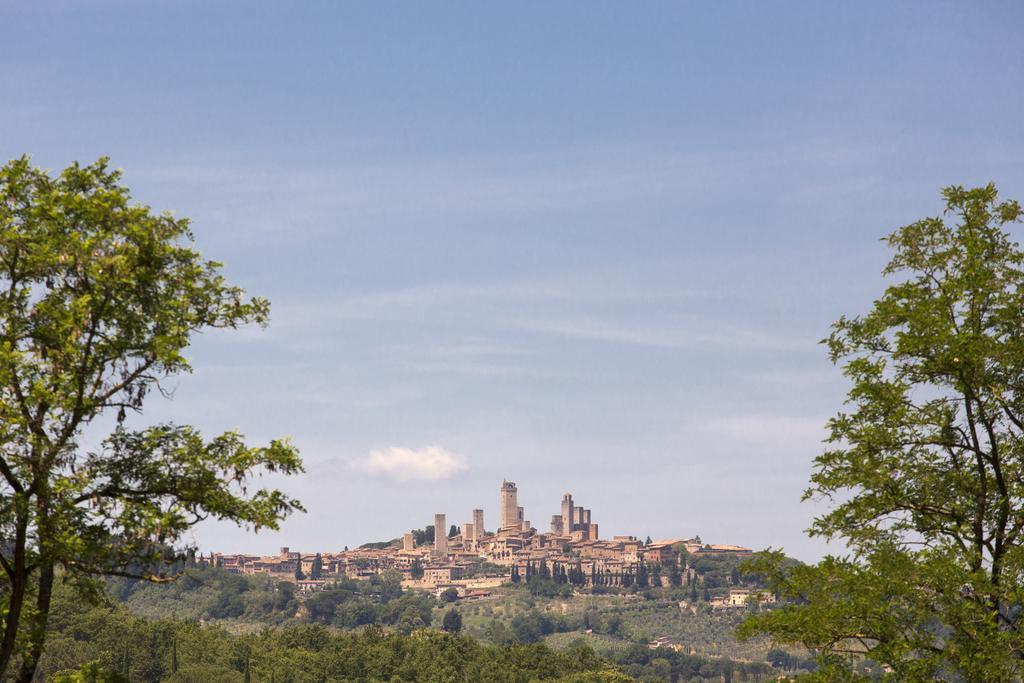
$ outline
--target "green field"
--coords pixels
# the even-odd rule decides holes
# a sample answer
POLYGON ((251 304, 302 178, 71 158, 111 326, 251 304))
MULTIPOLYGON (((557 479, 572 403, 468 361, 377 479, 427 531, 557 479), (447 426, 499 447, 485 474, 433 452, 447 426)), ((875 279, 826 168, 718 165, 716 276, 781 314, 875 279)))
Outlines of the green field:
MULTIPOLYGON (((676 601, 668 598, 648 600, 639 595, 582 595, 567 599, 535 597, 520 589, 504 588, 495 590, 493 597, 470 602, 460 602, 454 608, 462 614, 464 631, 478 639, 494 641, 495 623, 500 623, 514 635, 513 622, 518 618, 522 619, 535 611, 550 618, 557 632, 543 635, 544 641, 556 648, 565 647, 583 637, 598 651, 608 651, 634 644, 646 644, 658 638, 668 638, 688 654, 748 661, 763 661, 771 645, 763 638, 740 643, 733 635, 734 629, 747 613, 746 609, 712 610, 705 606, 683 610, 676 601)), ((440 615, 447 608, 440 607, 435 610, 435 623, 440 623, 440 615)))

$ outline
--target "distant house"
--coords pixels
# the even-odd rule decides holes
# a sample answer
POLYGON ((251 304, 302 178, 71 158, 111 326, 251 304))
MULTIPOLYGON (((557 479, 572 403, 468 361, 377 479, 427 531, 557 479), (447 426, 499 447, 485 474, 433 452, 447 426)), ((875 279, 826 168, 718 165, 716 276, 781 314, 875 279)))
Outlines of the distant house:
POLYGON ((644 562, 651 563, 665 564, 671 561, 674 552, 673 548, 675 545, 685 543, 685 539, 668 539, 653 542, 643 547, 641 551, 644 562))
POLYGON ((461 579, 463 574, 463 567, 449 564, 429 567, 424 569, 423 584, 427 586, 435 587, 442 585, 450 584, 455 580, 461 579))
POLYGON ((754 590, 746 588, 732 588, 727 599, 728 606, 736 607, 739 606, 745 606, 756 600, 757 604, 768 604, 775 603, 775 596, 771 593, 760 590, 754 590))

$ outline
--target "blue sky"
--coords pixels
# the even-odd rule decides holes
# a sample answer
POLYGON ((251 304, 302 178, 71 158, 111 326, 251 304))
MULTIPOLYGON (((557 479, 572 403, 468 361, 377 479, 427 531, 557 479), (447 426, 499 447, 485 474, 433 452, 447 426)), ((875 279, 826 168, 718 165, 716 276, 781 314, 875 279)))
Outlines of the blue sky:
POLYGON ((275 533, 251 534, 211 524, 194 533, 203 550, 338 549, 430 524, 436 511, 459 523, 481 505, 493 527, 501 478, 517 480, 528 518, 544 530, 565 489, 590 508, 602 531, 778 547, 810 560, 828 549, 803 535, 817 506, 799 502, 828 417, 839 408, 846 386, 817 343, 837 316, 864 311, 884 285, 882 234, 940 209, 939 187, 996 181, 1005 196, 1024 198, 1024 55, 1018 38, 1024 10, 1020 3, 508 3, 284 3, 68 1, 0 4, 0 158, 29 154, 48 169, 108 154, 139 201, 192 218, 199 247, 240 284, 274 302, 270 328, 202 336, 190 350, 196 372, 177 381, 174 400, 150 404, 146 419, 196 423, 209 433, 235 427, 257 441, 289 434, 304 453, 308 474, 282 483, 310 509, 275 533))

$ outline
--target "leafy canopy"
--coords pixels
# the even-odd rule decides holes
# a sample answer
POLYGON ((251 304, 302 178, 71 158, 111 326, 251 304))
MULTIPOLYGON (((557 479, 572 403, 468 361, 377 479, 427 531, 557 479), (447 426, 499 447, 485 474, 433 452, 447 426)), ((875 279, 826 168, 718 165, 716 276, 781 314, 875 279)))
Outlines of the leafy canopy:
POLYGON ((104 158, 88 166, 73 164, 54 178, 22 157, 0 167, 0 528, 4 632, 0 653, 0 671, 7 671, 16 655, 23 660, 18 680, 30 680, 42 643, 55 570, 84 589, 95 588, 94 577, 112 573, 162 579, 180 569, 180 554, 170 550, 190 526, 207 517, 229 520, 256 528, 273 527, 300 503, 273 489, 248 490, 252 476, 265 472, 292 474, 302 470, 298 453, 286 440, 250 448, 237 433, 227 433, 207 441, 192 427, 166 424, 134 432, 125 427, 126 413, 141 412, 145 398, 168 378, 192 370, 184 354, 194 333, 207 329, 266 323, 269 303, 225 282, 218 262, 205 260, 194 247, 188 221, 135 204, 104 158), (116 430, 95 452, 86 452, 78 445, 84 429, 101 415, 116 416, 116 430))
POLYGON ((836 681, 852 675, 850 652, 889 666, 894 680, 1019 680, 1024 649, 1021 632, 1024 513, 1024 255, 1005 229, 1022 218, 1016 201, 1000 201, 994 185, 976 188, 951 187, 944 189, 945 214, 917 221, 892 233, 886 240, 894 253, 883 274, 903 278, 887 288, 867 315, 839 318, 825 344, 851 384, 845 408, 829 422, 829 449, 819 456, 805 498, 828 500, 831 509, 813 522, 811 535, 846 541, 848 556, 826 558, 819 565, 786 569, 779 563, 781 552, 754 564, 791 603, 785 608, 751 618, 742 629, 746 635, 765 631, 781 642, 799 642, 822 653, 821 677, 836 681))

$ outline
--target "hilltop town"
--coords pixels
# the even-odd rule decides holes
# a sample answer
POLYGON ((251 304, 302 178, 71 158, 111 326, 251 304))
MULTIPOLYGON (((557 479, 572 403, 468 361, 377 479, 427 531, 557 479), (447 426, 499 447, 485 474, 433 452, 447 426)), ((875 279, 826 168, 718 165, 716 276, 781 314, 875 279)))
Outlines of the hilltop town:
POLYGON ((644 541, 634 536, 615 536, 608 540, 601 539, 590 509, 576 504, 571 493, 563 494, 559 514, 551 515, 549 531, 541 532, 526 519, 523 507, 518 504, 518 490, 515 482, 503 481, 499 493, 499 525, 493 533, 486 528, 483 509, 473 509, 470 520, 448 530, 446 513, 435 513, 433 526, 404 533, 400 539, 334 552, 301 553, 284 546, 276 556, 213 553, 200 559, 237 574, 265 574, 296 582, 301 589, 313 590, 341 577, 366 578, 391 570, 402 573, 404 587, 438 591, 454 587, 462 596, 540 571, 551 577, 566 577, 569 582, 583 587, 627 585, 644 566, 665 565, 683 550, 691 556, 750 555, 751 549, 739 546, 704 543, 699 536, 644 541))

